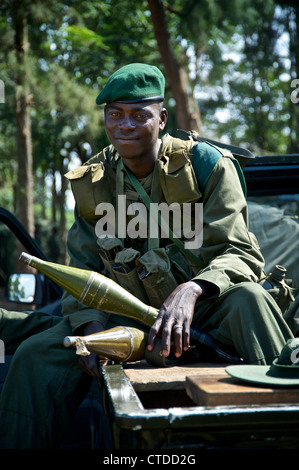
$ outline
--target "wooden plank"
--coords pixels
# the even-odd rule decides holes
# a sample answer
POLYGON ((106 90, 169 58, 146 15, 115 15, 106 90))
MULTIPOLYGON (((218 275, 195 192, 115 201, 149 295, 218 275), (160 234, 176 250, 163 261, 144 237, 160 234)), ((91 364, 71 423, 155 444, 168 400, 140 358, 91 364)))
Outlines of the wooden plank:
POLYGON ((150 365, 145 361, 141 361, 135 363, 123 364, 124 370, 127 376, 130 380, 134 388, 137 392, 144 391, 184 390, 186 387, 186 383, 185 379, 187 375, 191 376, 195 375, 200 377, 204 377, 222 374, 226 374, 223 365, 215 364, 199 363, 179 366, 165 367, 155 367, 150 365))
POLYGON ((186 377, 186 390, 187 394, 197 405, 204 406, 254 405, 282 404, 299 403, 299 388, 288 387, 274 388, 269 388, 242 383, 231 377, 222 375, 211 377, 186 377))

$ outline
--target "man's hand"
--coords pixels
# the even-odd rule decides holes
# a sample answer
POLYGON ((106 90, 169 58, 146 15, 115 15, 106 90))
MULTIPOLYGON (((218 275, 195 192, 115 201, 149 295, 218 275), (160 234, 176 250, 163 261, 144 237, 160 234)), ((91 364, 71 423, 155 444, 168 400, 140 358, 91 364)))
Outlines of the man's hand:
MULTIPOLYGON (((82 370, 88 374, 101 379, 101 373, 100 369, 99 364, 100 359, 107 359, 92 352, 87 356, 81 356, 79 360, 78 364, 81 370, 82 370)), ((75 333, 80 336, 84 336, 100 332, 100 331, 104 331, 104 327, 99 321, 93 321, 81 326, 79 330, 75 333)))
POLYGON ((181 356, 182 352, 189 348, 190 334, 190 327, 193 317, 195 304, 197 300, 203 293, 202 287, 197 282, 189 281, 178 286, 165 301, 162 306, 154 324, 150 329, 147 346, 150 351, 154 348, 156 337, 160 336, 162 339, 162 354, 166 357, 170 354, 171 335, 173 332, 174 344, 174 352, 176 357, 181 356))

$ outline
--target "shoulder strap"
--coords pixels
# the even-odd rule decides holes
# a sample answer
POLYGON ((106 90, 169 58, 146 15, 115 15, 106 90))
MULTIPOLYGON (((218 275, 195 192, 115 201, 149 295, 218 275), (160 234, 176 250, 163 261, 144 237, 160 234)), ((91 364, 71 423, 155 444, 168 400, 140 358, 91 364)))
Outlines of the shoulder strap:
POLYGON ((197 145, 194 146, 192 161, 192 164, 200 189, 204 194, 205 187, 210 177, 213 172, 218 161, 221 157, 227 155, 231 160, 234 165, 238 175, 245 198, 247 197, 247 188, 245 178, 241 167, 239 162, 231 153, 226 150, 226 154, 223 153, 222 149, 211 144, 206 142, 196 142, 197 145), (203 147, 205 151, 204 154, 204 158, 200 156, 200 152, 203 147))
MULTIPOLYGON (((186 249, 184 245, 181 240, 174 236, 174 235, 170 228, 162 217, 161 212, 158 212, 158 221, 161 228, 164 232, 169 234, 169 237, 172 241, 185 255, 191 261, 196 265, 200 267, 204 267, 200 261, 197 256, 193 254, 190 250, 186 249)), ((125 167, 126 173, 130 181, 135 188, 138 193, 146 206, 149 211, 150 209, 150 204, 153 202, 143 187, 133 173, 132 173, 125 167)))
MULTIPOLYGON (((243 168, 249 160, 255 158, 255 157, 249 150, 228 144, 224 144, 213 140, 201 137, 199 135, 196 131, 177 130, 179 135, 183 140, 190 140, 213 147, 225 156, 229 156, 232 160, 238 174, 245 198, 247 195, 247 189, 245 179, 243 172, 243 168)), ((193 158, 192 163, 194 170, 202 191, 204 190, 205 185, 213 171, 218 159, 215 153, 208 152, 208 153, 204 160, 193 158)))
POLYGON ((242 169, 246 164, 247 162, 256 157, 253 153, 248 150, 241 147, 229 144, 225 144, 205 137, 201 137, 195 130, 187 131, 178 128, 177 133, 179 138, 183 140, 192 140, 200 142, 206 142, 211 144, 221 149, 225 149, 231 152, 231 153, 239 162, 242 169))

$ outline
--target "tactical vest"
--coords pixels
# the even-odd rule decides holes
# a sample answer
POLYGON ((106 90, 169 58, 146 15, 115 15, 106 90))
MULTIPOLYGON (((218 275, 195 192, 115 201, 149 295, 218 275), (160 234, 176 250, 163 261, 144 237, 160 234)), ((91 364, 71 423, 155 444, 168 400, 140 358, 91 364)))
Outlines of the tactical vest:
MULTIPOLYGON (((143 301, 159 308, 164 301, 177 285, 191 279, 199 270, 200 262, 200 252, 197 253, 198 265, 189 260, 179 248, 167 240, 162 243, 160 238, 153 246, 143 247, 135 241, 128 244, 126 239, 118 236, 110 238, 98 238, 100 256, 104 266, 104 274, 113 279, 143 301)), ((162 139, 158 158, 152 173, 142 184, 153 202, 158 203, 164 202, 169 205, 176 203, 180 204, 189 203, 194 208, 196 203, 202 201, 204 187, 217 162, 215 159, 199 159, 195 162, 193 153, 194 141, 174 138, 167 134, 162 139)), ((117 210, 118 195, 126 195, 127 208, 130 203, 140 201, 140 196, 129 183, 125 172, 123 163, 113 146, 110 146, 81 166, 67 173, 66 177, 70 180, 79 216, 96 223, 104 216, 97 212, 98 205, 103 202, 110 204, 117 210)), ((218 157, 225 156, 235 160, 230 151, 207 143, 220 152, 218 157)))
MULTIPOLYGON (((174 202, 181 204, 185 202, 195 203, 202 199, 206 179, 210 176, 217 162, 204 158, 196 161, 192 160, 193 154, 194 140, 188 140, 184 141, 166 134, 163 138, 153 174, 154 183, 151 190, 153 202, 165 202, 170 205, 174 202)), ((123 167, 122 161, 113 146, 108 146, 101 152, 79 167, 72 170, 65 175, 70 181, 80 217, 93 221, 100 219, 95 210, 96 206, 104 201, 115 205, 117 190, 124 191, 120 187, 123 183, 119 181, 121 171, 123 167)), ((235 163, 245 193, 244 180, 238 164, 229 150, 207 143, 218 150, 222 156, 230 157, 235 163)), ((139 196, 130 195, 138 201, 139 196)))

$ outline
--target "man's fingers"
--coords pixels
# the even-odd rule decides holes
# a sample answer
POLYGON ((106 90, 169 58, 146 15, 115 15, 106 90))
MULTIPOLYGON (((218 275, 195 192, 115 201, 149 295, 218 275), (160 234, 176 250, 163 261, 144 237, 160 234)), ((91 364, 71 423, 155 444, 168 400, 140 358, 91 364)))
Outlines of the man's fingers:
POLYGON ((183 325, 179 324, 180 323, 175 323, 173 327, 174 345, 174 352, 177 357, 181 356, 182 352, 182 341, 183 329, 183 325))
POLYGON ((190 326, 191 325, 187 324, 184 329, 183 332, 183 336, 182 341, 183 349, 184 351, 188 350, 188 349, 190 345, 190 326))
POLYGON ((161 352, 163 356, 167 357, 169 355, 170 351, 171 339, 171 335, 173 323, 171 322, 169 322, 165 324, 162 331, 162 348, 161 352))
POLYGON ((155 344, 156 338, 159 333, 161 326, 161 319, 159 318, 158 317, 154 324, 150 329, 148 336, 147 345, 148 350, 153 350, 155 344))
POLYGON ((190 343, 190 331, 189 324, 185 321, 182 325, 178 322, 176 322, 173 327, 174 352, 176 357, 180 357, 183 351, 184 349, 184 351, 188 350, 190 343))

